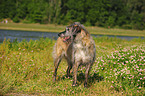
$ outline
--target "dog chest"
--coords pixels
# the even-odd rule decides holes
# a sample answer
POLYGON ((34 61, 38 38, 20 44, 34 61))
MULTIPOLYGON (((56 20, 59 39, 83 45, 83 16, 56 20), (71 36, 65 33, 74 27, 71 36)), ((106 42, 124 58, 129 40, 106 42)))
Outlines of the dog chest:
POLYGON ((74 47, 75 53, 74 54, 75 58, 74 56, 75 60, 76 61, 82 61, 82 63, 87 63, 89 61, 90 57, 90 55, 88 51, 88 48, 85 46, 80 42, 81 43, 74 43, 74 47))

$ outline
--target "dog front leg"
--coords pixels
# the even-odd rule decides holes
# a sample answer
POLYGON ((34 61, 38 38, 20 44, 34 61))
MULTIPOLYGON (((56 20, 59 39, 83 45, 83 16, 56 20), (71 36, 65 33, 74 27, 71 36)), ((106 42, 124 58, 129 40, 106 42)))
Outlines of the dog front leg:
POLYGON ((72 86, 76 86, 77 84, 77 76, 78 68, 80 63, 78 62, 74 64, 73 67, 73 82, 72 86))
POLYGON ((67 71, 67 77, 71 76, 70 75, 70 71, 72 68, 72 62, 67 58, 68 67, 66 73, 67 71))
POLYGON ((57 70, 62 58, 61 57, 61 56, 57 58, 54 60, 54 71, 53 78, 53 82, 55 82, 57 73, 57 70))

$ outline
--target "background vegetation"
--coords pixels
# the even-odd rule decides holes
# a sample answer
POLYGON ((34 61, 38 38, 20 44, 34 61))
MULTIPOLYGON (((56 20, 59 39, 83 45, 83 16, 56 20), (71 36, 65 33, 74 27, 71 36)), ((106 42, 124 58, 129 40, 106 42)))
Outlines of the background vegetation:
POLYGON ((130 29, 145 29, 145 0, 1 0, 0 3, 0 19, 6 18, 10 18, 11 19, 15 22, 32 23, 42 23, 49 24, 47 23, 60 24, 66 24, 71 23, 75 21, 78 21, 86 25, 89 25, 106 27, 110 28, 111 27, 120 27, 130 29))

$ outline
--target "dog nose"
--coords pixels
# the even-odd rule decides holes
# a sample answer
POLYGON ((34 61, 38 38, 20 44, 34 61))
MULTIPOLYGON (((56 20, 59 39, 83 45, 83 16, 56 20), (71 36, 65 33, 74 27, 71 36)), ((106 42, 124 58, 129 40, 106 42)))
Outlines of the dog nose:
POLYGON ((60 33, 58 35, 60 38, 60 33))
POLYGON ((64 37, 64 34, 63 33, 59 33, 58 36, 60 37, 64 37))

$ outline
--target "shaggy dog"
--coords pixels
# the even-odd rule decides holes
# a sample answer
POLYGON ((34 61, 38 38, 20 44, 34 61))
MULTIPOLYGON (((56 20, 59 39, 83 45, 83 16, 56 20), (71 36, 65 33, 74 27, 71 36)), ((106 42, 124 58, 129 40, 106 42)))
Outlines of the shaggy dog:
POLYGON ((87 84, 89 72, 95 60, 96 52, 95 48, 95 44, 91 36, 87 30, 85 29, 83 25, 78 22, 74 22, 74 23, 66 27, 65 31, 58 34, 59 38, 57 40, 56 44, 55 44, 53 53, 54 57, 54 66, 55 66, 54 70, 54 74, 53 81, 57 80, 56 79, 57 71, 59 65, 62 58, 64 56, 67 61, 68 65, 67 72, 67 76, 71 75, 70 74, 70 71, 73 67, 73 82, 72 86, 76 86, 77 84, 77 76, 78 68, 80 65, 84 65, 86 68, 85 74, 85 78, 84 87, 87 87, 87 84))

